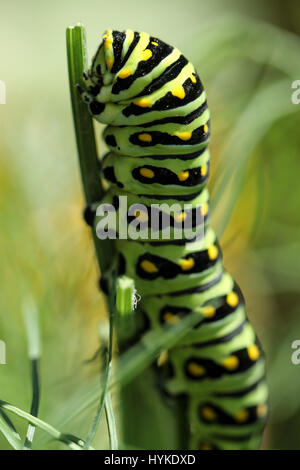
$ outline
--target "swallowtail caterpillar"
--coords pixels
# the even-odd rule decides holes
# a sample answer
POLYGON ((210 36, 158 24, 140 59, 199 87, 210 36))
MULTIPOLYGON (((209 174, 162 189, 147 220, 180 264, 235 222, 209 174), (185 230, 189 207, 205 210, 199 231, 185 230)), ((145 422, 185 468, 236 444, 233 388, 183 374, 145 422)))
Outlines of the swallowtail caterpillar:
MULTIPOLYGON (((165 324, 174 324, 194 310, 199 312, 199 322, 180 344, 168 351, 162 366, 167 370, 164 387, 170 395, 186 394, 188 398, 187 418, 192 432, 190 449, 255 449, 259 446, 266 419, 268 394, 265 378, 265 360, 254 331, 247 318, 242 293, 230 274, 223 267, 221 250, 213 230, 209 225, 209 196, 206 185, 209 174, 209 156, 210 118, 205 91, 194 67, 179 50, 148 34, 127 30, 123 32, 107 30, 85 77, 85 88, 80 91, 93 117, 106 125, 103 135, 109 151, 102 159, 102 174, 111 185, 102 202, 110 203, 119 211, 119 196, 127 196, 129 205, 139 204, 148 210, 137 210, 134 216, 126 214, 116 231, 116 247, 120 261, 120 272, 134 279, 138 293, 142 296, 139 306, 153 329, 165 324), (177 203, 178 211, 169 218, 170 237, 166 239, 162 238, 163 222, 158 227, 156 237, 151 238, 148 228, 150 206, 164 203, 167 208, 177 203), (129 223, 137 218, 144 239, 118 239, 119 228, 129 223), (178 239, 176 235, 180 229, 180 222, 189 219, 190 229, 201 228, 196 236, 178 239)), ((96 228, 100 218, 96 216, 93 223, 96 228)))

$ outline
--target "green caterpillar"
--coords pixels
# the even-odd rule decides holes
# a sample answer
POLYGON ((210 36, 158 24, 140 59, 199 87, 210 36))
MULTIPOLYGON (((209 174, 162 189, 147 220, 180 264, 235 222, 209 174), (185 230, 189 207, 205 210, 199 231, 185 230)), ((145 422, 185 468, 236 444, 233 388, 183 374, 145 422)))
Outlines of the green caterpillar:
MULTIPOLYGON (((112 204, 120 218, 112 237, 116 239, 116 248, 119 255, 119 270, 135 280, 136 289, 142 298, 138 309, 145 314, 151 328, 160 328, 165 324, 174 324, 194 310, 199 312, 199 322, 180 344, 169 351, 162 367, 166 370, 164 389, 172 396, 184 394, 188 396, 187 418, 191 429, 190 449, 254 449, 259 447, 267 415, 268 392, 265 380, 265 364, 263 353, 246 315, 244 300, 240 290, 230 275, 223 267, 221 251, 214 232, 209 226, 209 195, 205 186, 209 175, 209 152, 207 148, 210 135, 210 122, 205 91, 194 67, 177 49, 146 33, 140 33, 129 30, 122 32, 107 30, 93 59, 89 72, 85 76, 85 88, 80 91, 92 115, 99 121, 107 125, 103 135, 110 152, 102 158, 102 174, 111 184, 102 203, 112 204), (120 239, 121 229, 128 228, 133 221, 139 228, 140 239, 120 239), (128 205, 135 207, 134 213, 121 213, 119 196, 127 196, 128 205), (159 222, 154 236, 149 227, 157 215, 159 222), (187 231, 182 239, 182 222, 189 222, 187 231), (170 216, 164 226, 163 215, 170 216), (163 237, 167 228, 170 237, 163 237)), ((93 219, 95 230, 103 219, 101 213, 93 219)))

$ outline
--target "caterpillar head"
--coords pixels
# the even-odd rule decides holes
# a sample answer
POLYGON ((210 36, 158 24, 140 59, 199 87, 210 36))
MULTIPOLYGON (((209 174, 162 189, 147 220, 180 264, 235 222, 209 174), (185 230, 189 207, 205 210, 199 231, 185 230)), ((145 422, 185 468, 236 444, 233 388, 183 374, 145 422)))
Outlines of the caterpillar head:
MULTIPOLYGON (((117 67, 117 60, 121 61, 124 50, 123 49, 126 32, 122 32, 110 30, 106 30, 105 34, 102 37, 102 41, 93 58, 90 69, 84 73, 84 88, 79 88, 82 98, 87 104, 92 115, 103 122, 110 123, 115 114, 114 110, 115 106, 111 103, 111 92, 112 86, 115 76, 115 70, 117 67)), ((135 34, 131 32, 133 36, 135 34)))
POLYGON ((115 73, 120 63, 123 51, 124 41, 126 37, 126 33, 112 30, 107 30, 102 37, 102 41, 95 54, 92 61, 91 67, 88 74, 93 85, 97 86, 100 88, 108 86, 112 83, 115 73))

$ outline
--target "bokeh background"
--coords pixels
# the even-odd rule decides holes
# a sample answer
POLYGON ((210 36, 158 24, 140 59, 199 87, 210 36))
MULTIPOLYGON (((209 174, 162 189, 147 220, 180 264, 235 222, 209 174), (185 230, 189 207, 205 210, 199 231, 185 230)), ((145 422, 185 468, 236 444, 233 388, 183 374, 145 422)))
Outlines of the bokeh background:
MULTIPOLYGON (((300 105, 292 104, 292 82, 300 78, 300 12, 298 2, 289 0, 206 1, 202 0, 171 1, 117 0, 109 3, 102 0, 54 0, 47 2, 17 0, 1 4, 0 31, 0 79, 6 82, 6 105, 0 105, 0 260, 0 338, 7 344, 7 365, 0 365, 0 397, 27 411, 30 407, 31 395, 30 370, 22 312, 29 308, 37 309, 40 318, 43 356, 41 366, 42 398, 40 416, 54 425, 76 390, 98 373, 99 363, 84 364, 84 360, 90 358, 98 347, 98 322, 105 319, 104 302, 96 287, 98 275, 88 228, 81 221, 83 201, 72 122, 68 85, 64 28, 81 21, 87 28, 89 58, 93 54, 105 28, 145 30, 180 48, 195 65, 206 88, 212 116, 212 133, 211 146, 212 168, 210 186, 214 206, 213 223, 221 240, 226 266, 239 282, 247 301, 249 317, 254 324, 267 355, 271 402, 271 412, 263 443, 264 449, 300 449, 300 365, 291 364, 292 342, 300 337, 300 279, 299 272, 300 240, 300 158, 300 105)), ((66 425, 63 430, 84 436, 89 427, 92 410, 88 410, 66 425)), ((98 432, 96 446, 103 449, 108 445, 104 428, 98 432)), ((61 444, 41 442, 35 444, 44 448, 60 448, 61 444)), ((27 425, 22 421, 15 421, 22 433, 27 425)), ((0 435, 0 449, 10 448, 0 435)))

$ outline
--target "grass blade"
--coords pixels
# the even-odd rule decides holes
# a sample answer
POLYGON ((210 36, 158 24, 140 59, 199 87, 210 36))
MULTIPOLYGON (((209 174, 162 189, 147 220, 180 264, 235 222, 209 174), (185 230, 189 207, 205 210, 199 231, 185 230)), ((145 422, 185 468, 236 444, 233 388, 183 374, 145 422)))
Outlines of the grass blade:
POLYGON ((20 437, 18 433, 15 432, 12 428, 2 416, 4 415, 0 416, 0 431, 7 440, 12 447, 16 450, 21 450, 22 448, 22 442, 20 437))
POLYGON ((24 411, 19 408, 8 403, 0 399, 0 407, 2 410, 6 410, 26 420, 34 426, 39 428, 47 433, 53 438, 58 441, 62 442, 66 444, 73 450, 83 450, 84 441, 80 439, 75 436, 70 436, 59 431, 49 424, 34 416, 24 411))
POLYGON ((116 425, 114 413, 112 404, 111 400, 111 396, 109 392, 108 392, 106 396, 105 405, 106 418, 107 422, 109 436, 110 442, 110 449, 113 450, 118 450, 118 439, 116 425))
MULTIPOLYGON (((28 348, 28 354, 31 361, 32 392, 32 400, 30 414, 37 417, 39 408, 40 396, 40 389, 39 380, 38 365, 41 353, 38 313, 31 299, 24 307, 23 312, 23 316, 26 329, 28 348)), ((28 450, 31 448, 35 431, 35 426, 29 424, 24 445, 24 450, 28 450)))
POLYGON ((21 450, 22 448, 22 443, 21 438, 10 419, 2 409, 0 409, 0 431, 7 440, 15 450, 21 450))
POLYGON ((163 350, 170 349, 180 342, 189 331, 201 320, 202 316, 197 312, 193 312, 183 319, 177 324, 171 327, 166 328, 161 331, 152 331, 146 334, 137 345, 133 346, 120 357, 117 369, 112 381, 111 388, 117 385, 123 387, 129 383, 149 366, 150 366, 163 350))

